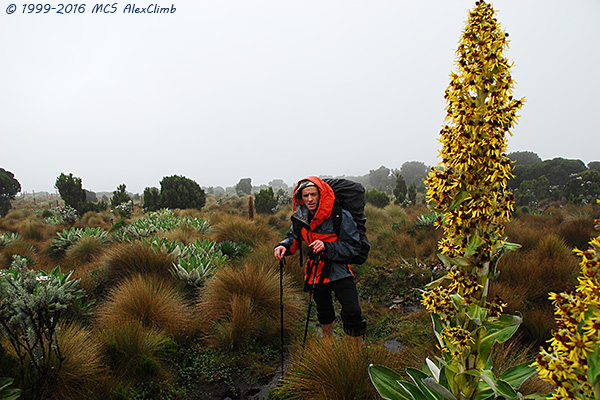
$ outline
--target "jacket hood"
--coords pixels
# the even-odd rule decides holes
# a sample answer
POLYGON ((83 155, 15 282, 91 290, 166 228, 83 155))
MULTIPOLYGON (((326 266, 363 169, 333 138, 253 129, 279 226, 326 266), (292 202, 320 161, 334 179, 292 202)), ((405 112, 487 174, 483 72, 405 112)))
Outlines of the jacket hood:
MULTIPOLYGON (((333 189, 325 182, 321 178, 314 176, 310 176, 303 179, 298 182, 294 189, 294 194, 295 194, 301 181, 308 180, 314 183, 317 187, 319 191, 319 205, 313 218, 310 224, 311 228, 313 228, 319 225, 331 216, 335 200, 335 195, 333 189)), ((294 195, 293 206, 294 213, 299 205, 304 207, 303 201, 294 195)))

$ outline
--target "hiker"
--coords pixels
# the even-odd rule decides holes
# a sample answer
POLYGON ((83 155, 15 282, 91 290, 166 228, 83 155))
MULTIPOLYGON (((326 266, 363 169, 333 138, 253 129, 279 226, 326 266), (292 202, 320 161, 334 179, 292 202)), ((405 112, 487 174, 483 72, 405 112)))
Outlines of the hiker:
POLYGON ((342 306, 341 313, 344 332, 359 341, 366 331, 366 321, 362 318, 354 276, 348 262, 359 253, 361 246, 357 226, 350 213, 336 205, 334 191, 328 184, 318 177, 311 176, 299 182, 294 191, 292 225, 285 239, 275 247, 274 253, 276 260, 282 260, 284 256, 293 254, 301 247, 301 240, 309 245, 309 254, 305 268, 305 291, 312 290, 317 308, 317 315, 326 339, 332 339, 335 316, 332 295, 332 291, 342 306), (341 213, 341 222, 337 233, 333 218, 341 213))

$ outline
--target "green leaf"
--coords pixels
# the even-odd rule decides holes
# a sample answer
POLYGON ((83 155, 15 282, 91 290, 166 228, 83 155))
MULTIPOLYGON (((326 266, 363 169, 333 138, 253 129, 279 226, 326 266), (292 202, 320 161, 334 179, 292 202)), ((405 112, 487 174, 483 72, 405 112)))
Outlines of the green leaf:
POLYGON ((477 305, 470 305, 466 307, 466 313, 470 320, 477 324, 477 325, 481 325, 481 321, 485 319, 487 315, 487 308, 484 308, 477 305))
POLYGON ((445 275, 431 282, 426 285, 425 286, 426 289, 431 289, 440 286, 445 282, 443 281, 448 281, 450 280, 447 275, 445 275))
POLYGON ((435 378, 436 382, 439 382, 440 378, 440 371, 439 367, 431 360, 432 359, 426 358, 426 363, 429 370, 434 378, 435 378))
POLYGON ((507 397, 511 399, 515 399, 517 398, 517 394, 510 384, 500 379, 496 381, 497 392, 501 395, 507 397))
POLYGON ((451 267, 452 265, 456 265, 462 267, 467 267, 471 265, 472 264, 470 259, 469 258, 461 257, 455 257, 453 258, 448 256, 441 253, 436 254, 438 257, 446 267, 451 267))
POLYGON ((404 380, 398 373, 384 366, 370 364, 368 371, 371 381, 382 398, 389 400, 415 400, 412 394, 401 384, 404 380))
POLYGON ((491 389, 485 389, 487 390, 477 391, 473 396, 472 400, 483 400, 494 399, 495 397, 494 391, 491 389))
MULTIPOLYGON (((536 373, 536 368, 529 365, 531 363, 523 363, 523 364, 512 367, 506 370, 500 377, 501 380, 506 382, 511 385, 515 389, 519 389, 523 382, 536 373)), ((589 357, 588 362, 589 364, 589 357)))
POLYGON ((449 211, 453 211, 455 209, 461 204, 468 198, 470 197, 470 196, 469 192, 463 190, 458 193, 457 194, 452 201, 449 207, 449 211))
POLYGON ((469 238, 465 251, 465 257, 469 257, 473 255, 477 250, 485 241, 478 234, 474 233, 469 236, 469 238))
POLYGON ((14 380, 13 378, 0 378, 0 400, 17 400, 20 396, 21 390, 17 388, 8 388, 12 384, 14 380))
POLYGON ((486 329, 487 333, 480 341, 479 352, 476 363, 476 368, 482 368, 486 365, 493 345, 497 342, 502 343, 509 339, 516 331, 522 320, 519 316, 502 315, 498 321, 484 323, 483 326, 486 329))
POLYGON ((424 380, 431 377, 423 372, 419 370, 412 368, 407 368, 406 371, 407 373, 425 396, 430 399, 440 400, 444 400, 444 397, 438 393, 434 391, 424 383, 424 380))
POLYGON ((600 379, 600 344, 596 344, 594 347, 592 352, 588 354, 587 360, 588 364, 587 376, 589 381, 592 386, 596 385, 600 379))
POLYGON ((435 392, 439 394, 446 400, 456 400, 456 397, 450 390, 439 383, 435 381, 433 377, 429 377, 425 379, 424 378, 423 382, 425 385, 435 392))
POLYGON ((521 248, 522 247, 520 244, 516 243, 504 242, 504 248, 508 251, 515 251, 521 248))

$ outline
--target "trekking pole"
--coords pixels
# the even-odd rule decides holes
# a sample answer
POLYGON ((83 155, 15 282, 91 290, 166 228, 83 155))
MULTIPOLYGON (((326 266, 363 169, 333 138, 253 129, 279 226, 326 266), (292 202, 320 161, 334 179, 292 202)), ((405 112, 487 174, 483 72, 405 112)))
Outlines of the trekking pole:
POLYGON ((283 292, 283 268, 285 264, 285 258, 282 258, 279 263, 280 271, 280 317, 281 325, 280 323, 281 337, 281 365, 282 373, 281 378, 283 382, 284 374, 284 315, 283 292))
MULTIPOLYGON (((312 285, 309 285, 309 302, 307 315, 304 334, 303 343, 303 350, 305 345, 307 337, 308 328, 310 317, 312 307, 312 303, 314 292, 316 277, 316 270, 318 266, 319 262, 317 261, 315 266, 315 260, 309 258, 311 261, 311 265, 313 274, 312 285)), ((321 256, 318 256, 319 261, 321 256)))

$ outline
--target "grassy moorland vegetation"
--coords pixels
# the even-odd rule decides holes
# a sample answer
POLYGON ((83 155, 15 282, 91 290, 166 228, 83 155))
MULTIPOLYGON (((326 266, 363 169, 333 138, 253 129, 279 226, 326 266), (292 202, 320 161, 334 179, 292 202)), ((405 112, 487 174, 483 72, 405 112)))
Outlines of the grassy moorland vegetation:
MULTIPOLYGON (((271 250, 289 227, 290 205, 271 215, 257 214, 249 220, 247 197, 235 195, 208 195, 203 210, 178 210, 144 214, 140 208, 118 225, 110 212, 88 212, 73 224, 60 224, 48 204, 18 198, 9 214, 0 219, 0 268, 14 276, 40 270, 30 282, 20 277, 24 312, 2 330, 14 330, 17 336, 3 335, 0 350, 1 377, 15 379, 9 387, 22 389, 21 398, 91 399, 190 399, 249 398, 276 374, 280 361, 280 271, 271 250), (27 324, 27 311, 36 308, 56 317, 37 327, 44 334, 36 336, 27 324), (18 336, 40 339, 19 344, 18 336)), ((297 257, 290 257, 284 267, 283 288, 286 370, 284 383, 270 392, 270 399, 316 398, 321 399, 379 398, 368 379, 367 366, 371 363, 385 364, 401 371, 408 366, 420 368, 425 356, 434 356, 438 353, 429 315, 419 309, 420 288, 446 272, 436 255, 441 232, 433 227, 434 219, 425 205, 376 207, 369 204, 366 209, 368 234, 373 248, 367 263, 354 267, 363 307, 369 326, 364 346, 358 351, 346 343, 340 330, 332 352, 319 339, 319 327, 311 323, 307 344, 302 345, 307 302, 302 289, 302 274, 297 257), (394 343, 395 351, 387 350, 394 343)), ((548 294, 575 286, 579 268, 573 247, 585 248, 593 234, 593 219, 600 213, 597 205, 576 206, 556 204, 539 213, 517 210, 506 227, 507 240, 522 244, 522 248, 505 256, 499 263, 500 276, 491 286, 491 296, 501 296, 510 312, 523 314, 523 322, 515 339, 495 350, 497 372, 536 357, 537 347, 550 338, 555 322, 548 294)), ((533 377, 524 393, 552 389, 533 377)))

